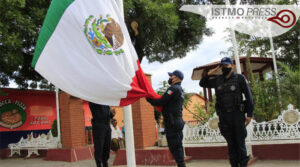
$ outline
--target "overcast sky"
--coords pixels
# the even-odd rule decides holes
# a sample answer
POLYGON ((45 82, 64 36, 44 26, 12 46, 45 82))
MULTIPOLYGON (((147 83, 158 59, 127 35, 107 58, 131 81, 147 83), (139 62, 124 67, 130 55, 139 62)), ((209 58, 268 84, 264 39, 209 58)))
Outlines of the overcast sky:
POLYGON ((208 21, 207 24, 208 27, 213 29, 214 33, 212 36, 208 37, 205 36, 204 39, 197 49, 190 51, 184 58, 180 59, 179 58, 168 61, 169 62, 159 63, 160 62, 149 63, 147 59, 143 59, 141 65, 144 72, 147 73, 152 74, 152 85, 155 90, 161 86, 161 82, 169 78, 167 72, 171 72, 177 69, 184 73, 184 79, 182 85, 185 91, 190 93, 191 92, 198 93, 203 90, 198 85, 199 81, 195 81, 191 80, 192 73, 193 69, 199 66, 220 60, 224 56, 220 55, 220 51, 226 51, 231 45, 231 43, 225 41, 225 37, 228 37, 228 32, 225 32, 225 24, 221 24, 214 21, 208 21))

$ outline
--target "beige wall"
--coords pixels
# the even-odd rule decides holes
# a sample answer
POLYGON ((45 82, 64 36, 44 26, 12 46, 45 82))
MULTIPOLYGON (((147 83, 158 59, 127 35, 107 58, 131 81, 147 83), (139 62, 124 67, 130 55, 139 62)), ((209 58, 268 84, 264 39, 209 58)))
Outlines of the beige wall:
MULTIPOLYGON (((198 103, 199 103, 204 106, 205 106, 205 102, 203 98, 202 98, 198 95, 195 94, 191 96, 190 99, 190 104, 189 102, 188 108, 191 112, 195 113, 197 112, 195 112, 193 107, 198 103)), ((184 106, 183 108, 183 120, 186 121, 194 121, 197 119, 193 118, 193 114, 186 110, 184 106)))
POLYGON ((120 128, 124 125, 122 121, 123 121, 123 108, 121 107, 111 107, 111 108, 116 110, 116 114, 114 118, 115 119, 117 120, 117 124, 120 128))

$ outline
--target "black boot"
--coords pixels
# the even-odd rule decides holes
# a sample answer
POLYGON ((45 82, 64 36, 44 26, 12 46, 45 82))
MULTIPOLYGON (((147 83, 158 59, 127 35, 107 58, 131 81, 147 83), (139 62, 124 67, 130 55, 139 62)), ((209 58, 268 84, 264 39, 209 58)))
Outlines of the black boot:
POLYGON ((238 162, 231 160, 230 161, 231 167, 240 167, 238 162))
POLYGON ((240 163, 240 167, 247 167, 248 166, 248 162, 246 163, 240 163))
POLYGON ((177 167, 186 167, 185 162, 181 162, 183 163, 179 163, 178 162, 177 167))
POLYGON ((103 167, 108 167, 108 162, 103 162, 103 167))
POLYGON ((98 167, 102 167, 101 162, 102 161, 97 161, 96 159, 96 166, 98 167))
POLYGON ((248 161, 249 163, 250 158, 248 155, 247 158, 243 159, 240 163, 240 167, 247 167, 248 165, 248 161))

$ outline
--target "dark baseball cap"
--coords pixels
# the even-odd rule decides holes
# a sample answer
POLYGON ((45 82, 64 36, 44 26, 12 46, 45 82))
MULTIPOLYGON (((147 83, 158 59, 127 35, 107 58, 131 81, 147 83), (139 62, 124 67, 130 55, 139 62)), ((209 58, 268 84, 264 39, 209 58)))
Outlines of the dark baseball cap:
POLYGON ((221 59, 221 63, 222 65, 225 64, 233 64, 233 60, 229 57, 225 57, 221 59))
POLYGON ((176 70, 172 72, 168 72, 168 75, 171 76, 175 75, 177 77, 181 80, 183 80, 184 76, 182 72, 178 70, 176 70))

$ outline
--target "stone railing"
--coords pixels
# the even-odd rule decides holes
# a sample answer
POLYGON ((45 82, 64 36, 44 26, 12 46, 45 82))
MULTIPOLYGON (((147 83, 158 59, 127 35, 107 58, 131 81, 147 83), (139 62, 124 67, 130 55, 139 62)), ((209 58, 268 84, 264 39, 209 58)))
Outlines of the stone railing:
MULTIPOLYGON (((258 123, 253 119, 247 127, 247 133, 248 133, 246 141, 248 143, 252 143, 266 141, 291 140, 293 140, 300 143, 300 113, 298 109, 294 109, 292 105, 289 105, 287 110, 283 111, 280 116, 276 119, 271 121, 258 123)), ((221 135, 219 130, 218 125, 219 120, 216 114, 211 118, 210 118, 208 122, 203 125, 197 124, 192 126, 187 123, 186 124, 183 131, 184 135, 184 139, 183 141, 184 145, 190 145, 209 143, 225 143, 225 138, 221 135)))
POLYGON ((20 141, 16 143, 12 143, 8 145, 8 146, 10 150, 10 157, 12 157, 16 152, 20 157, 21 153, 20 150, 27 150, 28 152, 27 156, 25 157, 29 157, 33 154, 39 155, 38 150, 43 150, 51 148, 58 148, 59 144, 59 140, 58 137, 53 137, 51 131, 49 131, 47 135, 43 134, 42 134, 35 138, 33 137, 33 133, 27 135, 27 138, 23 139, 25 138, 21 137, 20 141))

